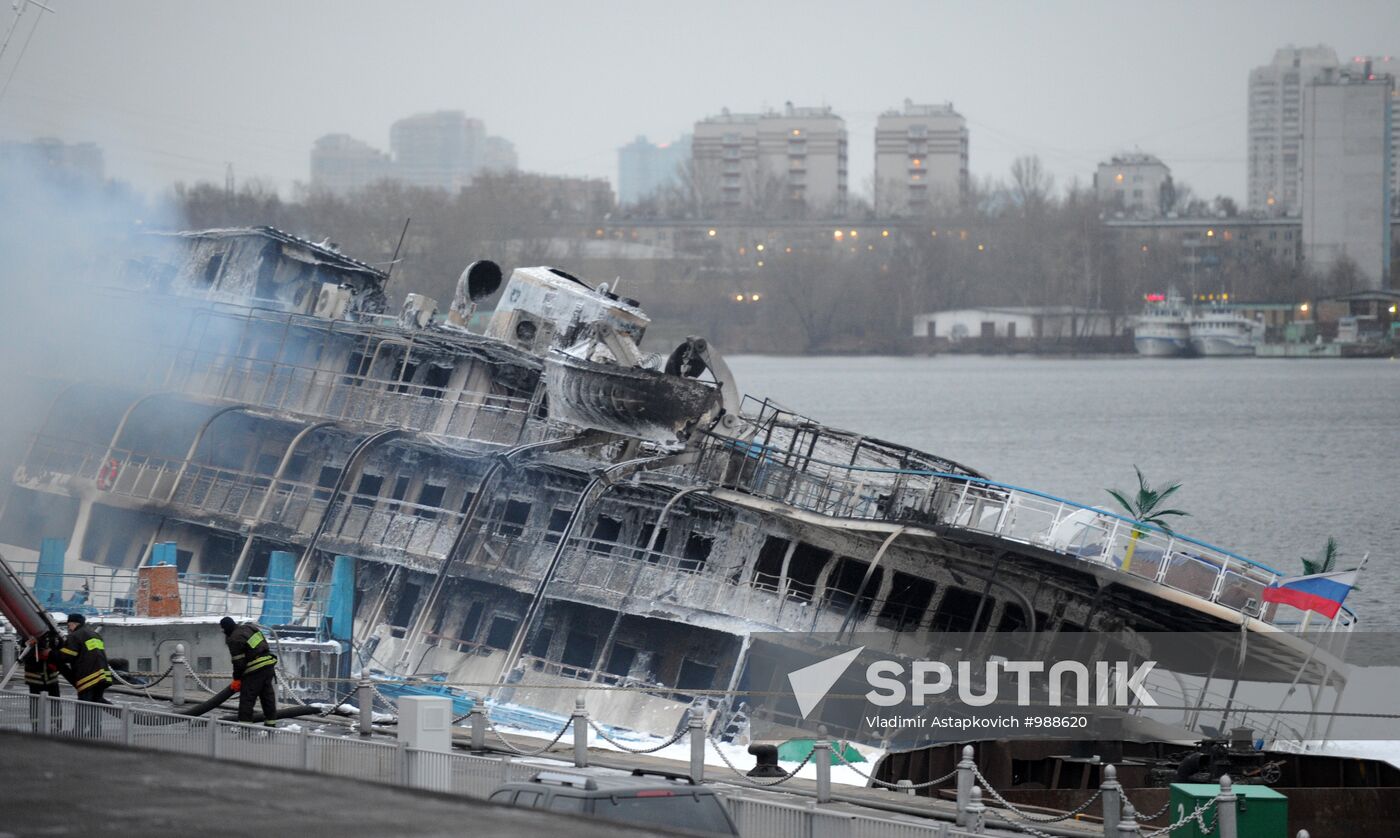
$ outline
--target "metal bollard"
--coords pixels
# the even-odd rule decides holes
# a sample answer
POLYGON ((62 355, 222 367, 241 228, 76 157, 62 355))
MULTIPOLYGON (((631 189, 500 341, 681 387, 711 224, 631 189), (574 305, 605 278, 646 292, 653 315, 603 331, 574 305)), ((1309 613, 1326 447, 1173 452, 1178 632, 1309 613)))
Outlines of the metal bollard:
POLYGON ((373 713, 373 697, 371 681, 367 678, 362 678, 357 684, 357 700, 359 707, 359 736, 368 737, 372 735, 373 713))
POLYGON ((1122 804, 1121 818, 1117 825, 1114 838, 1125 838, 1140 834, 1136 811, 1129 801, 1124 800, 1122 804))
POLYGON ((0 636, 0 670, 8 670, 14 663, 16 659, 16 637, 7 633, 0 636))
POLYGON ((1121 791, 1121 785, 1117 780, 1116 767, 1110 764, 1103 766, 1101 786, 1101 792, 1103 827, 1104 838, 1115 838, 1120 819, 1122 802, 1121 791))
POLYGON ((967 822, 966 827, 967 831, 978 834, 984 832, 985 826, 985 815, 986 807, 983 802, 982 791, 979 786, 975 786, 971 789, 967 811, 967 822))
POLYGON ((1216 804, 1217 814, 1218 838, 1237 838, 1237 796, 1233 791, 1232 778, 1227 774, 1221 776, 1219 785, 1220 789, 1216 804))
POLYGON ((899 788, 898 790, 910 796, 915 796, 916 792, 912 780, 906 779, 897 780, 896 784, 899 788))
POLYGON ((588 714, 584 697, 580 695, 576 698, 575 707, 572 716, 574 763, 575 767, 588 767, 588 714))
POLYGON ((701 701, 697 700, 690 708, 690 716, 688 720, 688 733, 690 740, 690 777, 695 784, 704 784, 705 747, 704 714, 701 701))
POLYGON ((177 643, 171 658, 171 675, 172 679, 171 692, 171 704, 177 708, 185 704, 185 673, 188 666, 186 654, 186 646, 182 643, 177 643))
POLYGON ((470 714, 471 750, 475 752, 485 752, 486 724, 487 720, 484 702, 478 700, 474 702, 470 714))
POLYGON ((829 803, 831 799, 831 743, 825 739, 814 741, 812 757, 816 767, 817 803, 829 803))
POLYGON ((971 800, 971 793, 974 788, 974 781, 973 770, 975 766, 973 759, 974 751, 972 745, 968 745, 963 748, 961 761, 957 765, 956 822, 959 827, 968 825, 967 810, 971 800))
POLYGON ((55 732, 51 729, 51 703, 53 700, 48 693, 39 693, 39 733, 43 735, 49 735, 55 732))

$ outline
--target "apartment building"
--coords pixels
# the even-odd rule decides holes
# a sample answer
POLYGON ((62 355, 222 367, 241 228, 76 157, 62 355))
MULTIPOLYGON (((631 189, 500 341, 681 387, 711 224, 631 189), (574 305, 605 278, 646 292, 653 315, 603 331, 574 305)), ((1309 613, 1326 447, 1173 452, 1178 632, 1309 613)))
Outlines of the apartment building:
POLYGON ((901 109, 887 111, 878 118, 875 137, 875 170, 874 183, 876 212, 883 216, 923 215, 937 208, 956 206, 965 198, 968 186, 969 135, 965 119, 949 104, 919 105, 906 98, 901 109))

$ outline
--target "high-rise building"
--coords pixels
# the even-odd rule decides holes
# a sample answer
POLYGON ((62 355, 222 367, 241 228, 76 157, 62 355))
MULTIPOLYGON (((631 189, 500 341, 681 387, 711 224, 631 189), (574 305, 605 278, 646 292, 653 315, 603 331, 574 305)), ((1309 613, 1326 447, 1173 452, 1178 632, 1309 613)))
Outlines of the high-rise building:
POLYGON ((666 187, 678 182, 685 164, 692 156, 692 136, 687 134, 676 141, 654 145, 643 136, 638 136, 633 142, 618 149, 618 187, 619 203, 625 205, 634 204, 654 196, 666 187))
POLYGON ((486 136, 483 155, 481 161, 480 170, 494 173, 506 173, 518 171, 518 157, 513 143, 506 139, 496 136, 486 136))
POLYGON ((343 194, 368 187, 377 182, 393 177, 391 162, 388 155, 346 134, 329 134, 316 139, 310 154, 310 175, 312 188, 343 194))
POLYGON ((1326 271, 1343 258, 1353 260, 1374 287, 1383 287, 1389 280, 1393 155, 1390 147, 1394 128, 1393 97, 1396 81, 1388 74, 1374 72, 1371 65, 1363 62, 1354 69, 1328 71, 1304 88, 1302 106, 1304 114, 1302 208, 1304 254, 1315 268, 1326 271))
POLYGON ((771 212, 788 218, 844 215, 847 198, 847 136, 844 120, 828 107, 798 107, 788 102, 783 111, 758 114, 730 114, 727 109, 719 116, 697 121, 692 146, 695 175, 707 211, 748 211, 771 212))
POLYGON ((730 214, 753 206, 759 178, 758 151, 758 130, 759 114, 732 114, 726 107, 720 115, 706 118, 696 123, 692 143, 692 158, 697 191, 703 204, 702 211, 707 214, 730 214))
POLYGON ((1368 74, 1376 76, 1389 75, 1395 82, 1395 89, 1392 90, 1391 103, 1392 122, 1390 140, 1390 178, 1391 212, 1393 217, 1400 217, 1400 58, 1389 56, 1358 56, 1351 59, 1353 73, 1363 69, 1367 63, 1370 67, 1368 74))
POLYGON ((1096 193, 1100 203, 1129 217, 1150 218, 1166 214, 1174 199, 1174 189, 1169 168, 1157 157, 1139 152, 1119 154, 1098 166, 1094 178, 1096 193))
POLYGON ((965 119, 955 111, 951 103, 932 105, 918 105, 906 98, 902 110, 889 110, 878 117, 875 136, 875 208, 880 215, 922 215, 937 207, 956 207, 966 195, 968 184, 969 135, 965 119))
POLYGON ((1248 104, 1248 206, 1251 210, 1278 215, 1296 215, 1300 211, 1302 187, 1303 132, 1305 116, 1304 91, 1308 84, 1328 70, 1337 70, 1339 64, 1335 51, 1327 46, 1295 47, 1291 45, 1276 51, 1272 63, 1252 69, 1249 79, 1248 104))
POLYGON ((467 185, 481 166, 486 138, 484 123, 480 120, 468 118, 462 111, 441 111, 411 116, 397 121, 390 128, 390 141, 398 179, 413 185, 457 190, 467 185))

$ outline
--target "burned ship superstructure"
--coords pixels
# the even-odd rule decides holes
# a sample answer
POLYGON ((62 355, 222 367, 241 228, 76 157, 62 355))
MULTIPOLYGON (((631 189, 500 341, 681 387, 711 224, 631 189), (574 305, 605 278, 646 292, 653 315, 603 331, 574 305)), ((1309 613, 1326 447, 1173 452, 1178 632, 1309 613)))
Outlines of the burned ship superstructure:
POLYGON ((402 676, 441 672, 452 683, 508 684, 516 702, 560 713, 573 706, 568 684, 628 685, 589 704, 604 721, 652 731, 671 729, 679 706, 701 691, 736 691, 744 682, 749 637, 755 632, 879 632, 894 650, 932 633, 1018 630, 1047 637, 1074 631, 1248 630, 1286 636, 1295 624, 1260 597, 1276 572, 1224 550, 1048 495, 999 483, 956 462, 831 427, 766 400, 743 397, 719 353, 698 337, 663 355, 640 349, 649 320, 638 303, 552 267, 518 268, 506 279, 490 261, 469 265, 447 310, 413 293, 396 314, 386 314, 385 273, 329 248, 266 228, 184 233, 137 271, 165 317, 159 352, 120 399, 83 385, 63 389, 17 471, 0 527, 9 556, 37 549, 40 536, 63 538, 70 566, 125 569, 145 563, 157 543, 175 542, 181 571, 226 579, 231 590, 264 576, 273 551, 295 554, 299 581, 326 579, 342 556, 355 570, 354 636, 365 665, 402 676), (500 291, 500 300, 481 331, 475 330, 475 303, 500 291))

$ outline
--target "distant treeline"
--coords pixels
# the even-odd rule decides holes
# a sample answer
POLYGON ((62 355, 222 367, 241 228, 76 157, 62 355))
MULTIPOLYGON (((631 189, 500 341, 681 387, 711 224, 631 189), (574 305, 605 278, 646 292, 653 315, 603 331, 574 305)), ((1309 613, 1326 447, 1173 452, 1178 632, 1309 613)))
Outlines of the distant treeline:
MULTIPOLYGON (((598 281, 621 281, 625 293, 639 298, 668 336, 688 331, 710 335, 731 349, 780 352, 898 351, 908 346, 912 317, 923 312, 962 307, 1070 305, 1129 314, 1141 309, 1143 294, 1172 287, 1228 292, 1233 300, 1296 301, 1360 287, 1359 271, 1345 262, 1324 277, 1300 263, 1236 248, 1217 263, 1189 270, 1193 254, 1180 244, 1143 250, 1136 240, 1103 223, 1105 212, 1092 190, 1075 183, 1059 190, 1034 156, 1017 160, 1006 180, 977 180, 960 206, 942 208, 924 219, 890 219, 887 229, 860 238, 836 233, 844 227, 881 224, 869 206, 854 206, 840 219, 786 221, 775 233, 762 215, 715 220, 725 226, 723 247, 704 236, 673 235, 662 259, 590 248, 589 241, 620 239, 630 221, 654 229, 670 222, 695 230, 708 222, 682 191, 638 208, 623 209, 561 191, 561 180, 526 174, 485 175, 456 193, 389 182, 347 196, 308 191, 290 200, 255 182, 232 191, 206 182, 175 189, 178 215, 189 228, 268 224, 318 241, 328 239, 356 258, 388 267, 406 220, 412 219, 392 275, 391 299, 413 290, 450 303, 457 275, 472 259, 494 258, 507 269, 526 264, 556 264, 598 281), (734 241, 736 224, 746 242, 734 241)), ((1229 199, 1200 200, 1178 183, 1175 210, 1181 214, 1226 218, 1237 211, 1229 199)))

